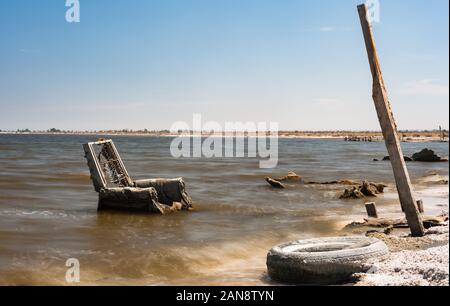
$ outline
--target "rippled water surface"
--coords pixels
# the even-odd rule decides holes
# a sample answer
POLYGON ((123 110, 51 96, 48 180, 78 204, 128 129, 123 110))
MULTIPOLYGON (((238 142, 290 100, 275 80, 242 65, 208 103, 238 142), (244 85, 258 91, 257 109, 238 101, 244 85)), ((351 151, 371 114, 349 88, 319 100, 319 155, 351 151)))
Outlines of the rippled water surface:
MULTIPOLYGON (((280 139, 280 163, 274 170, 260 170, 257 159, 173 159, 169 152, 171 138, 143 137, 113 137, 131 176, 135 179, 184 177, 188 190, 195 202, 195 211, 164 216, 103 212, 97 213, 97 195, 93 189, 84 157, 82 143, 97 140, 90 136, 68 136, 0 135, 0 284, 65 284, 66 262, 67 258, 78 258, 81 264, 81 279, 83 284, 269 284, 264 272, 266 251, 274 245, 291 239, 338 234, 345 222, 365 215, 364 200, 346 201, 338 199, 343 186, 319 186, 292 184, 285 190, 271 190, 263 180, 266 175, 280 177, 293 170, 309 181, 327 181, 344 179, 367 180, 388 183, 387 194, 377 199, 380 210, 390 214, 398 211, 390 163, 371 161, 387 154, 383 143, 350 143, 339 140, 280 139)), ((419 196, 423 194, 432 214, 448 208, 448 194, 442 193, 442 187, 434 194, 426 193, 431 188, 422 182, 423 176, 432 171, 448 178, 448 163, 409 163, 408 167, 419 196)), ((407 156, 427 146, 442 155, 448 156, 448 143, 435 143, 421 144, 407 143, 402 145, 407 156)))

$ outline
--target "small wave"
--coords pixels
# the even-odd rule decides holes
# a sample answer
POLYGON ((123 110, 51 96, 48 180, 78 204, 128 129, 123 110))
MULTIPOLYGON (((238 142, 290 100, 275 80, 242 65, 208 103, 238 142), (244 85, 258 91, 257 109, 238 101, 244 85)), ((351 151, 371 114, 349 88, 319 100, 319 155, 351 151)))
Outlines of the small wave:
POLYGON ((0 216, 11 217, 19 217, 35 219, 66 219, 79 220, 85 217, 92 216, 84 212, 79 214, 73 213, 69 213, 61 211, 37 210, 26 210, 14 209, 12 210, 0 210, 0 216))

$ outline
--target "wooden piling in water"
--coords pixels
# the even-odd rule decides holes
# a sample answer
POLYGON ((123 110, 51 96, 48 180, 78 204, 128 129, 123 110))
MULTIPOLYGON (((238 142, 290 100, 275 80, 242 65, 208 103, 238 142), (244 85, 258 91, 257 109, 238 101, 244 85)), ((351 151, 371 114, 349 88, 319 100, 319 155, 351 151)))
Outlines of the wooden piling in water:
POLYGON ((358 5, 358 11, 363 32, 373 80, 373 98, 387 148, 392 166, 400 200, 402 206, 405 211, 406 218, 413 237, 420 237, 424 236, 425 232, 421 217, 416 204, 408 171, 404 160, 396 125, 382 75, 381 69, 375 44, 372 28, 370 23, 366 4, 358 5))
POLYGON ((424 204, 422 200, 418 200, 417 203, 417 207, 420 213, 423 214, 425 212, 424 209, 424 204))
POLYGON ((369 203, 366 203, 365 206, 367 211, 368 217, 373 218, 378 218, 378 214, 376 206, 377 205, 373 202, 369 203))

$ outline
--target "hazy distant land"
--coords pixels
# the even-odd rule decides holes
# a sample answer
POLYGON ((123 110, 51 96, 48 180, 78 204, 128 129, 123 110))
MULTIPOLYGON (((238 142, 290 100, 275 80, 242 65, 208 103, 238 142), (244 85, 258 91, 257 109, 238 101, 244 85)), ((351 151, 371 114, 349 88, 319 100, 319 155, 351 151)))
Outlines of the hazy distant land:
MULTIPOLYGON (((176 137, 181 135, 186 136, 190 135, 197 136, 201 135, 205 137, 210 136, 240 137, 245 136, 251 137, 256 135, 256 133, 240 132, 229 132, 215 133, 211 132, 181 131, 178 133, 173 133, 168 130, 127 130, 109 130, 87 131, 63 130, 56 129, 42 130, 35 130, 23 129, 25 130, 8 131, 0 130, 0 134, 27 135, 27 134, 38 135, 86 135, 109 136, 138 136, 161 137, 176 137)), ((368 138, 374 141, 383 141, 382 133, 377 131, 278 131, 278 137, 283 138, 300 138, 323 139, 368 138)), ((422 142, 449 141, 449 134, 447 130, 440 131, 438 130, 423 130, 411 131, 398 131, 402 141, 409 142, 422 142)))

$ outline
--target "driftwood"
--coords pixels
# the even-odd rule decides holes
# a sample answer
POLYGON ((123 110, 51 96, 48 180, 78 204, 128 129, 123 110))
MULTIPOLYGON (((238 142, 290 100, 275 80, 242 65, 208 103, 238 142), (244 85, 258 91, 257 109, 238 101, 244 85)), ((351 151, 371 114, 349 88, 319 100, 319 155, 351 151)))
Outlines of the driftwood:
POLYGON ((280 182, 276 180, 272 179, 268 177, 265 178, 265 179, 267 183, 273 187, 274 188, 280 189, 284 189, 287 187, 284 185, 280 182))
POLYGON ((340 181, 336 181, 318 182, 310 181, 312 182, 306 182, 306 184, 311 185, 345 185, 356 186, 361 184, 355 181, 349 180, 342 180, 340 181))
POLYGON ((293 172, 289 172, 286 176, 276 179, 268 177, 265 178, 266 182, 271 186, 274 188, 283 189, 287 187, 281 182, 301 182, 302 180, 302 178, 300 176, 293 172))
POLYGON ((303 179, 300 176, 293 172, 289 172, 287 176, 278 179, 274 179, 277 181, 282 182, 299 182, 303 179))

